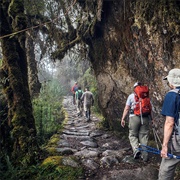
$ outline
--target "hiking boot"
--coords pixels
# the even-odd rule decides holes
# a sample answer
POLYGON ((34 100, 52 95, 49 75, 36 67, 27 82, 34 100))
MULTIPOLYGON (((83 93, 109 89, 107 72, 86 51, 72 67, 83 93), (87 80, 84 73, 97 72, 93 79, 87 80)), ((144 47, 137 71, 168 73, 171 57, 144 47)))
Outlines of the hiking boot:
POLYGON ((149 160, 149 158, 147 157, 145 158, 143 158, 143 162, 148 162, 149 160))
POLYGON ((141 152, 138 150, 136 150, 134 154, 134 159, 139 159, 140 158, 141 152))
POLYGON ((148 162, 149 159, 148 156, 141 156, 141 158, 143 161, 144 162, 148 162))

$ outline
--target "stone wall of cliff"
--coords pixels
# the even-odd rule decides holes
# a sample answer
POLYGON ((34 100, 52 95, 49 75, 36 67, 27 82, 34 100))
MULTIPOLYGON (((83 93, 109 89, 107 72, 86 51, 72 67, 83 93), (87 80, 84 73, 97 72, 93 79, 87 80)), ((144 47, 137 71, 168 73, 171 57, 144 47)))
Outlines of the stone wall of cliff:
POLYGON ((89 54, 98 83, 99 97, 99 104, 104 115, 113 129, 116 129, 118 121, 121 117, 124 107, 126 99, 133 90, 133 84, 138 81, 148 84, 150 91, 150 95, 154 108, 154 112, 157 123, 161 123, 161 119, 160 112, 164 96, 169 89, 165 81, 163 81, 163 77, 167 75, 168 71, 173 68, 180 68, 180 2, 173 0, 162 0, 158 1, 140 0, 120 0, 116 1, 103 1, 103 4, 101 20, 96 24, 96 28, 94 38, 88 43, 90 48, 89 54))

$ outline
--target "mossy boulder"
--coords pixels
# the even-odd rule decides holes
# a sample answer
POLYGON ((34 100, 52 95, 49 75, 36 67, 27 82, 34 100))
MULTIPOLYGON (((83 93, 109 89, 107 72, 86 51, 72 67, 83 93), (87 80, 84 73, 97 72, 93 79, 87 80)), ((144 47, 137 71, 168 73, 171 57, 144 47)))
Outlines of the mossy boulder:
POLYGON ((67 162, 70 162, 70 161, 65 160, 65 162, 63 156, 50 156, 43 161, 41 165, 41 169, 43 170, 41 174, 41 178, 48 179, 60 180, 58 179, 67 180, 75 180, 79 178, 81 176, 82 178, 83 174, 83 169, 80 167, 74 167, 74 166, 75 163, 72 163, 72 161, 74 162, 73 158, 71 162, 71 163, 73 166, 72 166, 69 164, 67 165, 67 162))

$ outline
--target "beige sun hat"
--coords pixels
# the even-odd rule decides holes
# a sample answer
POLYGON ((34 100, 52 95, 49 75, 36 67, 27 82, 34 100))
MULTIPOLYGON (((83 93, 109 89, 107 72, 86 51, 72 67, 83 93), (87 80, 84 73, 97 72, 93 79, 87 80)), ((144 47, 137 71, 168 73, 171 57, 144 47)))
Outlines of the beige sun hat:
POLYGON ((176 87, 180 87, 180 69, 176 68, 175 68, 171 70, 170 70, 168 74, 163 80, 168 80, 168 82, 172 85, 176 87))

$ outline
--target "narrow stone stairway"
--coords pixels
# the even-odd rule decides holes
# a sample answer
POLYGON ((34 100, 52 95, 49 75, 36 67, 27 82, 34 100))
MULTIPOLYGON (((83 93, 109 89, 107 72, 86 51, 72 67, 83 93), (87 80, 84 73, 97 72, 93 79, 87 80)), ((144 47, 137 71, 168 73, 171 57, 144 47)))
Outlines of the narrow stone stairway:
MULTIPOLYGON (((65 156, 72 155, 76 157, 85 170, 85 175, 79 179, 92 180, 142 180, 153 180, 157 179, 157 169, 156 165, 151 162, 145 163, 140 160, 135 161, 132 157, 132 153, 130 145, 128 139, 124 137, 119 138, 112 133, 114 132, 104 130, 99 128, 98 127, 100 121, 93 113, 91 117, 91 121, 87 122, 85 116, 78 117, 77 113, 76 108, 72 103, 72 96, 66 96, 63 101, 63 105, 67 115, 67 120, 65 124, 59 140, 57 150, 60 154, 65 156)), ((67 163, 68 165, 75 166, 79 165, 72 161, 67 163)))

